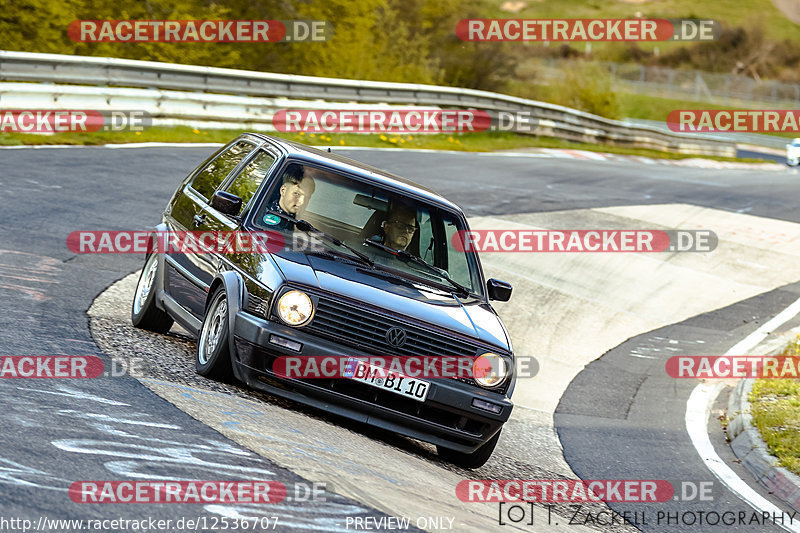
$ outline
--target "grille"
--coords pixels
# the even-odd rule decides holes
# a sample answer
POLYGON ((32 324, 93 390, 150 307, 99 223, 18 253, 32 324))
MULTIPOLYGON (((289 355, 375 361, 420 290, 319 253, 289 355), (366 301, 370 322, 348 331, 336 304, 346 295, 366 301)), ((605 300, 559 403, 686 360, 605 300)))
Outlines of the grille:
POLYGON ((341 342, 371 351, 379 355, 432 356, 477 356, 478 346, 444 334, 417 326, 350 304, 321 297, 317 306, 314 318, 306 328, 322 336, 332 337, 341 342), (387 332, 394 327, 405 329, 406 335, 405 343, 399 347, 389 344, 386 337, 387 332))
MULTIPOLYGON (((422 356, 465 356, 474 357, 485 350, 479 346, 433 330, 411 324, 372 310, 324 296, 320 296, 312 321, 305 329, 323 337, 379 355, 422 356), (406 341, 400 348, 389 344, 386 337, 387 332, 396 326, 406 331, 406 341)), ((453 379, 479 388, 474 379, 457 377, 453 379)), ((509 385, 508 381, 493 392, 505 393, 509 385)))

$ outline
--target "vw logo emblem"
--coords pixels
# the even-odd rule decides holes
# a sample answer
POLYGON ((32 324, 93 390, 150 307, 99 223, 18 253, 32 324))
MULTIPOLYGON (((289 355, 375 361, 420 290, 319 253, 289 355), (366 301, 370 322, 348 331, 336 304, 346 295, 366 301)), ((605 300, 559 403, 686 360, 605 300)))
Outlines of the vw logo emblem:
POLYGON ((386 335, 386 339, 388 343, 392 346, 397 347, 403 346, 406 341, 407 335, 406 331, 404 329, 397 327, 393 327, 387 331, 386 335))

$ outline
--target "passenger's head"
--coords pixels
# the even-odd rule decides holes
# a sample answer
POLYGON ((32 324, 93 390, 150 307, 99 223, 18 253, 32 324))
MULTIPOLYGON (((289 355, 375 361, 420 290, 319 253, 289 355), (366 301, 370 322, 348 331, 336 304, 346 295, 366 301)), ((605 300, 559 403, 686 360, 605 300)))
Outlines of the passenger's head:
POLYGON ((308 202, 315 189, 314 179, 309 176, 304 176, 303 167, 297 164, 290 164, 283 176, 283 182, 280 188, 280 193, 279 206, 287 213, 296 216, 308 202))
POLYGON ((396 204, 390 208, 386 219, 383 224, 384 236, 383 244, 393 249, 404 250, 408 247, 415 233, 418 229, 416 218, 416 209, 406 205, 396 204))

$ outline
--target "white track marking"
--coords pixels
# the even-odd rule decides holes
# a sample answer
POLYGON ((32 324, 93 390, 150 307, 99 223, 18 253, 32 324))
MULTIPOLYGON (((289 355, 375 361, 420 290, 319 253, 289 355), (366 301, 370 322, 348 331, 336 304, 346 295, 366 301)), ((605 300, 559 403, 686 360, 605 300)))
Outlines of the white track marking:
MULTIPOLYGON (((725 385, 717 380, 716 382, 698 384, 692 392, 687 402, 685 421, 687 431, 695 448, 708 469, 732 492, 756 510, 773 514, 783 514, 782 510, 761 496, 735 473, 717 454, 710 440, 707 429, 707 423, 712 404, 725 385)), ((726 352, 726 356, 745 355, 767 337, 770 332, 800 313, 800 298, 726 352)), ((800 524, 776 524, 785 530, 800 533, 800 524)))
POLYGON ((751 350, 764 340, 771 332, 800 313, 800 299, 798 299, 780 313, 761 326, 747 337, 727 351, 725 356, 738 355, 747 355, 747 352, 751 350))

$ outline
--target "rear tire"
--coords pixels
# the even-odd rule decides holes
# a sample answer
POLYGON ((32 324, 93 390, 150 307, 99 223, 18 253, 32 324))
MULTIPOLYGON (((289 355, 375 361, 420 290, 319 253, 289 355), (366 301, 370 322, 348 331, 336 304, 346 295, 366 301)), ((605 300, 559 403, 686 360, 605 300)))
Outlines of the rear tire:
POLYGON ((141 273, 134 295, 131 312, 131 319, 133 326, 139 328, 159 333, 165 333, 169 331, 174 321, 167 313, 156 306, 155 300, 156 292, 155 282, 158 272, 158 256, 153 252, 147 259, 141 273))
POLYGON ((491 456, 498 442, 501 431, 498 431, 492 438, 472 453, 457 452, 437 445, 437 450, 438 454, 441 459, 461 467, 471 469, 479 468, 485 464, 491 456))
POLYGON ((196 356, 196 370, 198 374, 220 381, 232 381, 233 374, 229 342, 228 312, 227 297, 224 288, 220 287, 215 292, 207 309, 199 335, 196 356))

